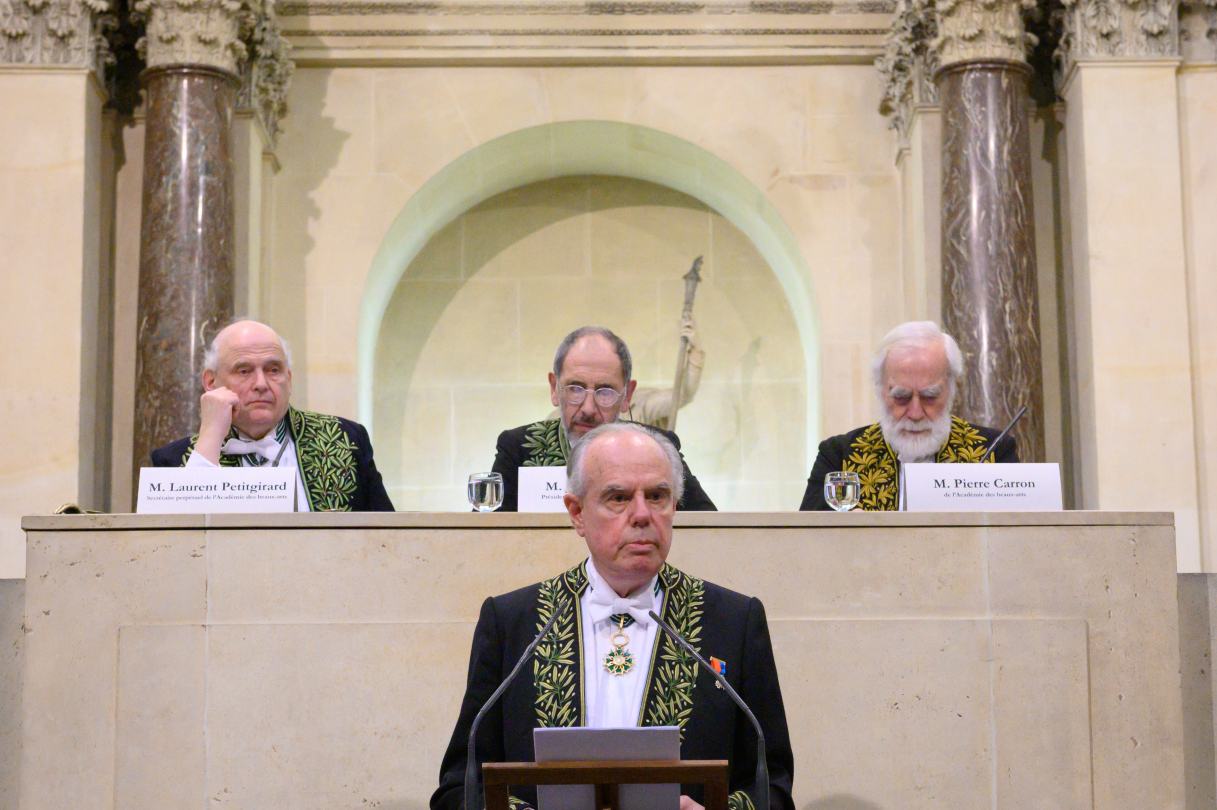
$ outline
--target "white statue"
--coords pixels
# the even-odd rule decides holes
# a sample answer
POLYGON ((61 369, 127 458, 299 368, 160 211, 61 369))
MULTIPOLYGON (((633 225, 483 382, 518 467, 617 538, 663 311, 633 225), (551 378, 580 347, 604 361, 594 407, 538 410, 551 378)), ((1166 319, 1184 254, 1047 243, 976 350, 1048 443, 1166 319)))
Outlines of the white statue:
MULTIPOLYGON (((692 401, 698 388, 706 354, 700 346, 695 321, 692 310, 696 287, 701 280, 699 271, 703 258, 698 256, 689 272, 685 274, 686 289, 680 329, 681 344, 678 356, 674 386, 670 388, 636 388, 626 415, 629 420, 667 430, 674 430, 677 411, 692 401), (673 407, 676 397, 680 402, 673 407)), ((559 419, 560 412, 556 409, 549 414, 549 419, 559 419)))

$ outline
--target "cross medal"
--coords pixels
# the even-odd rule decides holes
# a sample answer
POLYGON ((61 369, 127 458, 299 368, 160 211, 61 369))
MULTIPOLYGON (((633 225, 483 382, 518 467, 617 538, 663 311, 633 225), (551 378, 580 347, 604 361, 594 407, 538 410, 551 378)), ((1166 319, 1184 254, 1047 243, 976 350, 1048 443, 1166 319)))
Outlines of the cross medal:
POLYGON ((629 637, 624 632, 625 613, 619 619, 618 631, 611 636, 610 641, 614 649, 606 654, 604 661, 605 670, 609 673, 616 676, 622 676, 629 673, 633 667, 633 654, 625 649, 629 642, 629 637))

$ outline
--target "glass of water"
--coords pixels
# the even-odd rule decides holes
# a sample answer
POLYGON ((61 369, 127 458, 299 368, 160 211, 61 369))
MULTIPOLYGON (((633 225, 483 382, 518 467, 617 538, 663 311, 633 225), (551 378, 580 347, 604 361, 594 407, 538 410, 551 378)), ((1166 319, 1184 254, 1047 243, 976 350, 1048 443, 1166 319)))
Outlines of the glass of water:
POLYGON ((849 511, 858 505, 860 493, 860 483, 858 473, 849 471, 843 472, 830 472, 825 476, 824 487, 825 500, 835 511, 849 511))
POLYGON ((496 510, 502 503, 504 491, 503 477, 498 473, 491 472, 489 473, 476 473, 469 476, 468 483, 468 499, 478 512, 488 512, 496 510))

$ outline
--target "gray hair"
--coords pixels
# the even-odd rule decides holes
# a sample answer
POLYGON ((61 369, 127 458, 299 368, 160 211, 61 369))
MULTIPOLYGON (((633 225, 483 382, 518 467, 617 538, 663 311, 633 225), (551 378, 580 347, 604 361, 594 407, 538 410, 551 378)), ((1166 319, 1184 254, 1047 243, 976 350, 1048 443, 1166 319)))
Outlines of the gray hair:
POLYGON ((680 455, 673 443, 663 434, 635 422, 615 421, 602 424, 590 431, 574 445, 568 458, 566 467, 567 471, 566 492, 581 499, 587 495, 587 485, 582 464, 587 450, 599 437, 619 433, 630 433, 644 436, 654 441, 664 453, 671 469, 674 502, 679 502, 684 493, 684 466, 680 455))
POLYGON ((275 330, 267 324, 247 317, 237 317, 226 322, 218 329, 209 346, 205 351, 203 361, 203 369, 214 373, 218 372, 218 342, 220 334, 231 326, 241 322, 250 321, 263 325, 275 332, 278 337, 285 356, 286 366, 290 371, 292 364, 292 354, 287 341, 275 330))
POLYGON ((599 336, 608 341, 612 347, 620 362, 624 384, 628 384, 632 377, 632 359, 628 348, 623 340, 609 329, 597 326, 584 326, 568 334, 559 345, 555 358, 553 371, 555 378, 560 378, 563 365, 570 350, 580 339, 590 336, 599 336))
POLYGON ((943 332, 934 321, 921 321, 904 323, 894 328, 881 340, 872 360, 872 378, 882 400, 883 394, 882 387, 885 363, 889 353, 893 348, 937 342, 941 342, 945 350, 948 363, 948 382, 953 388, 956 381, 963 375, 964 363, 962 354, 955 340, 949 335, 943 332))

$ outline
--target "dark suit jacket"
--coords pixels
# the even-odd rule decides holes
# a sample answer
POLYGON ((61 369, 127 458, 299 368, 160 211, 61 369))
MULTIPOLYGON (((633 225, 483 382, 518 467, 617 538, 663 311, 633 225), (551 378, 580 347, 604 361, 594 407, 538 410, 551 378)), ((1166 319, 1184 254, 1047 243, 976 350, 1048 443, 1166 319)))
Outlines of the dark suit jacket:
MULTIPOLYGON (((527 433, 542 423, 535 423, 502 432, 498 438, 492 471, 501 474, 504 482, 504 494, 502 504, 497 511, 508 512, 518 512, 518 469, 528 459, 537 453, 531 448, 525 447, 528 438, 527 433)), ((716 511, 716 507, 686 464, 681 456, 684 467, 684 492, 676 507, 678 511, 716 511)), ((681 445, 677 436, 672 432, 650 426, 643 426, 666 437, 679 450, 681 445)), ((565 464, 564 458, 537 466, 554 466, 559 463, 565 464)))
MULTIPOLYGON (((659 577, 666 589, 663 611, 665 621, 684 624, 687 636, 700 632, 699 652, 726 662, 726 678, 754 712, 766 736, 772 810, 794 810, 791 794, 793 759, 784 710, 764 609, 759 600, 693 578, 666 564, 659 577), (685 601, 693 610, 682 610, 683 595, 705 586, 700 605, 685 601)), ((441 766, 440 785, 431 798, 431 810, 463 810, 467 736, 475 715, 510 671, 540 629, 546 586, 554 582, 570 603, 559 606, 572 619, 566 630, 574 649, 569 667, 545 679, 551 683, 574 682, 565 702, 572 712, 569 721, 544 724, 582 726, 582 656, 574 623, 579 622, 578 595, 587 581, 581 564, 557 578, 484 601, 473 640, 467 686, 456 726, 441 766)), ((714 680, 690 658, 696 673, 691 679, 691 709, 682 725, 681 759, 729 759, 731 810, 746 807, 741 790, 753 794, 756 765, 756 737, 748 720, 714 680)), ((542 723, 532 664, 528 663, 478 727, 477 754, 479 762, 534 761, 533 729, 542 723)), ((643 725, 675 725, 663 716, 651 716, 652 707, 666 700, 654 678, 648 682, 643 725)), ((515 788, 513 795, 535 808, 535 789, 515 788)), ((681 791, 704 805, 701 786, 685 785, 681 791)), ((656 636, 656 650, 662 649, 663 635, 656 636)), ((562 633, 564 616, 552 632, 562 633)), ((540 660, 545 645, 533 654, 540 660)))
MULTIPOLYGON (((303 478, 314 510, 328 509, 359 512, 380 511, 395 511, 373 459, 372 445, 367 431, 361 424, 341 418, 290 409, 287 416, 303 478), (308 465, 309 449, 317 444, 324 445, 328 462, 324 472, 316 465, 308 465), (335 425, 341 433, 317 429, 335 425), (335 445, 333 440, 339 436, 345 437, 345 442, 335 445), (353 479, 355 487, 348 486, 353 479)), ((151 452, 153 467, 178 467, 186 465, 198 435, 181 439, 151 452)), ((234 456, 221 456, 221 462, 226 466, 239 462, 234 456)))
MULTIPOLYGON (((824 479, 827 472, 841 471, 845 460, 850 456, 853 447, 865 431, 874 429, 873 425, 856 429, 848 433, 831 437, 820 443, 818 454, 810 474, 804 496, 799 511, 832 511, 824 497, 824 479)), ((996 463, 1015 463, 1019 462, 1015 441, 1011 435, 1006 435, 1000 442, 990 458, 996 463)), ((999 435, 1000 431, 964 422, 982 438, 984 449, 999 435)))

